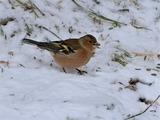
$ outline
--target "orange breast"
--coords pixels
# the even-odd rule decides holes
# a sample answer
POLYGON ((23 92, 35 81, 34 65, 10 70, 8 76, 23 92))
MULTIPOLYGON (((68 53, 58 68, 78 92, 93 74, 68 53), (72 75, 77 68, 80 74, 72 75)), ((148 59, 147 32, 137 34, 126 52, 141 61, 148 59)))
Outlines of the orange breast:
POLYGON ((88 63, 88 62, 92 56, 92 52, 88 52, 87 50, 78 50, 80 51, 75 51, 75 53, 67 55, 65 54, 54 54, 54 55, 51 53, 54 58, 56 63, 60 65, 61 67, 66 68, 78 68, 88 63))

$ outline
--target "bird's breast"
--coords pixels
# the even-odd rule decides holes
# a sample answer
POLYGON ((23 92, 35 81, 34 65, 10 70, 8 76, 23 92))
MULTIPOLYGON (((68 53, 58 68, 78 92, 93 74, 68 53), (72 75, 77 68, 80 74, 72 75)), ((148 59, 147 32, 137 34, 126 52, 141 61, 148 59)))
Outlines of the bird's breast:
POLYGON ((61 67, 66 68, 78 68, 84 65, 86 65, 92 56, 93 53, 91 52, 87 52, 89 51, 82 49, 84 50, 80 50, 73 52, 75 53, 67 54, 60 54, 58 53, 53 55, 56 63, 60 65, 61 67))

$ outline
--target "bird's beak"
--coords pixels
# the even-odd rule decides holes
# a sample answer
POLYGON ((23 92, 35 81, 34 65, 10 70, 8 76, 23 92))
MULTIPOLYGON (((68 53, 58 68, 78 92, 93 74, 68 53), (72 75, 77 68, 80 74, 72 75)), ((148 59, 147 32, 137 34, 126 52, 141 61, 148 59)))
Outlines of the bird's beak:
POLYGON ((99 48, 100 44, 98 42, 93 44, 95 46, 93 47, 99 48))

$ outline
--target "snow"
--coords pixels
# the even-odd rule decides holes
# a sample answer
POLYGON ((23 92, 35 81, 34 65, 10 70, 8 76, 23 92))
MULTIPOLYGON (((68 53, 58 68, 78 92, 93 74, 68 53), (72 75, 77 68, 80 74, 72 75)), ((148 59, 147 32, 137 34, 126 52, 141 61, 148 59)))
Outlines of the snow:
MULTIPOLYGON (((46 0, 31 0, 41 11, 35 10, 39 17, 36 17, 34 13, 29 10, 25 10, 25 7, 21 4, 14 0, 6 1, 8 0, 0 0, 0 21, 1 21, 7 18, 14 18, 14 20, 9 22, 5 25, 0 25, 0 29, 5 33, 0 35, 0 119, 5 120, 122 120, 126 119, 128 115, 135 115, 146 109, 150 105, 139 101, 139 98, 144 98, 152 103, 160 93, 160 69, 158 69, 160 61, 157 55, 160 54, 160 15, 160 2, 156 0, 145 1, 141 0, 138 1, 134 0, 125 1, 119 0, 101 0, 99 4, 96 4, 95 0, 76 0, 78 4, 82 5, 84 8, 91 9, 95 12, 112 19, 120 21, 127 24, 127 26, 121 25, 121 27, 114 27, 108 22, 99 18, 96 18, 100 23, 95 22, 88 14, 71 1, 54 0, 50 1, 46 0), (87 34, 93 34, 101 45, 99 49, 96 50, 94 55, 87 65, 81 68, 89 73, 81 76, 74 70, 68 70, 65 74, 62 69, 56 64, 48 52, 33 46, 22 44, 21 40, 25 37, 34 39, 38 41, 51 41, 58 40, 58 38, 48 31, 37 26, 44 26, 56 34, 62 39, 73 38, 77 38, 87 34), (119 63, 112 60, 115 54, 123 54, 124 50, 131 54, 131 58, 125 57, 125 61, 129 64, 123 66, 119 63), (136 25, 150 29, 137 29, 130 24, 130 23, 136 20, 136 25), (132 86, 129 82, 132 79, 141 81, 132 86), (120 12, 119 9, 129 9, 129 12, 120 12), (27 25, 31 31, 30 37, 27 34, 27 25), (141 53, 145 55, 135 56, 135 53, 141 53), (144 61, 145 56, 150 54, 153 56, 147 56, 144 61), (46 15, 44 17, 40 12, 40 11, 46 15), (69 28, 71 29, 71 33, 69 32, 69 28)), ((160 100, 158 100, 144 113, 132 119, 139 120, 156 120, 160 119, 160 100)), ((29 0, 23 0, 22 2, 29 4, 29 0)))

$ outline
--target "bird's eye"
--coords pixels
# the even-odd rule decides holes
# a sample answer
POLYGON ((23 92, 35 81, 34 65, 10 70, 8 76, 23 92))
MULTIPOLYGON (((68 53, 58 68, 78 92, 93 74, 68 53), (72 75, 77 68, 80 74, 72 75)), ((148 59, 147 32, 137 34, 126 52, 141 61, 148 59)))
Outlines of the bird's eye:
POLYGON ((92 43, 91 39, 90 41, 87 42, 92 43))

